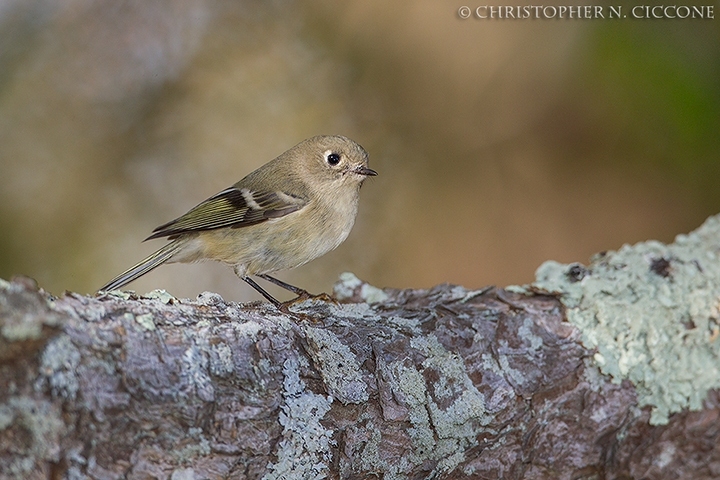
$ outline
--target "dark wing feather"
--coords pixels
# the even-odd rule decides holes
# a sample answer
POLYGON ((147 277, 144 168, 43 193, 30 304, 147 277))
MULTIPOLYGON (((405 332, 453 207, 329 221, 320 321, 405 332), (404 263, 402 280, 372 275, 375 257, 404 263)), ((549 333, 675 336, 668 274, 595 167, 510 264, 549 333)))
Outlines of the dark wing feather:
POLYGON ((303 199, 279 192, 258 193, 243 189, 231 187, 204 201, 182 216, 156 228, 146 240, 163 237, 174 238, 184 233, 216 229, 225 227, 238 228, 257 224, 272 218, 278 218, 301 209, 306 203, 303 199))

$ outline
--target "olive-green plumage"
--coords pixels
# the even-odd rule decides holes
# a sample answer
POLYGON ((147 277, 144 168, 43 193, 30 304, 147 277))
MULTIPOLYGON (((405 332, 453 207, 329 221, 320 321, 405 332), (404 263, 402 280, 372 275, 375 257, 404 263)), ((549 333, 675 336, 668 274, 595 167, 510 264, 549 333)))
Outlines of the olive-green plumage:
POLYGON ((302 142, 256 170, 229 188, 204 201, 182 216, 155 229, 149 239, 167 237, 171 242, 102 287, 101 292, 118 289, 164 263, 218 260, 232 265, 238 276, 255 287, 268 299, 275 300, 249 279, 248 275, 258 275, 296 291, 302 291, 266 276, 276 271, 300 266, 332 250, 344 241, 353 226, 357 211, 360 186, 367 177, 377 173, 368 168, 368 155, 360 145, 343 136, 316 136, 302 142))

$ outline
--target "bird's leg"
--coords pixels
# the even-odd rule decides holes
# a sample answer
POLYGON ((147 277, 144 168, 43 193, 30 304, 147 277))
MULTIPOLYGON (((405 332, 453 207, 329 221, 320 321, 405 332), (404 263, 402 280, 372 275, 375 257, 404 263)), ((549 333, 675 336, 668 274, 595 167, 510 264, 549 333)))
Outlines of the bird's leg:
POLYGON ((276 299, 266 291, 250 278, 247 276, 241 276, 241 278, 275 306, 279 310, 284 313, 290 315, 291 313, 286 303, 281 302, 276 299))
POLYGON ((303 289, 294 286, 280 280, 269 275, 265 274, 259 274, 257 276, 280 287, 292 292, 304 299, 311 298, 312 296, 310 293, 303 289))
POLYGON ((266 274, 260 274, 259 277, 289 291, 295 293, 298 297, 284 304, 291 304, 309 299, 320 299, 326 302, 337 303, 336 299, 325 293, 323 293, 316 295, 311 294, 305 290, 294 286, 266 274))

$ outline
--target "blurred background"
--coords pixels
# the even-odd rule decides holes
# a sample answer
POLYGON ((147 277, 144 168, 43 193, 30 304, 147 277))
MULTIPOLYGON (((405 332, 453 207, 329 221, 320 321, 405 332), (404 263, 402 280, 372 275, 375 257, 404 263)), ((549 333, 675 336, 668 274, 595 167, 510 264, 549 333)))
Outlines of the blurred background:
MULTIPOLYGON (((141 243, 154 227, 173 219, 308 136, 339 133, 355 139, 370 152, 370 166, 381 174, 363 186, 358 220, 348 240, 333 253, 279 277, 314 292, 329 291, 340 272, 349 271, 379 287, 418 288, 448 282, 471 287, 528 283, 543 260, 586 263, 593 253, 648 239, 671 242, 676 234, 690 231, 720 209, 720 30, 718 20, 497 20, 461 19, 457 12, 466 0, 364 1, 99 0, 2 0, 0 12, 0 278, 28 274, 53 294, 67 290, 89 293, 163 244, 163 239, 141 243)), ((157 288, 191 299, 206 289, 240 302, 260 297, 222 264, 165 265, 127 287, 142 293, 157 288)))

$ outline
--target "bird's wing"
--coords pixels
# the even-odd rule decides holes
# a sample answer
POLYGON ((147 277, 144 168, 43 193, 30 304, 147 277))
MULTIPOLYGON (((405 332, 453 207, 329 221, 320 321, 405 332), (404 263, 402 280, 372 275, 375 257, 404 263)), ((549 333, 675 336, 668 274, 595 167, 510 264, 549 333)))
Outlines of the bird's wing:
POLYGON ((307 201, 301 198, 280 191, 270 192, 255 192, 245 188, 230 187, 201 203, 182 216, 156 228, 146 240, 163 237, 174 238, 184 233, 222 228, 224 227, 237 228, 257 224, 272 218, 278 218, 299 210, 306 205, 307 201))

